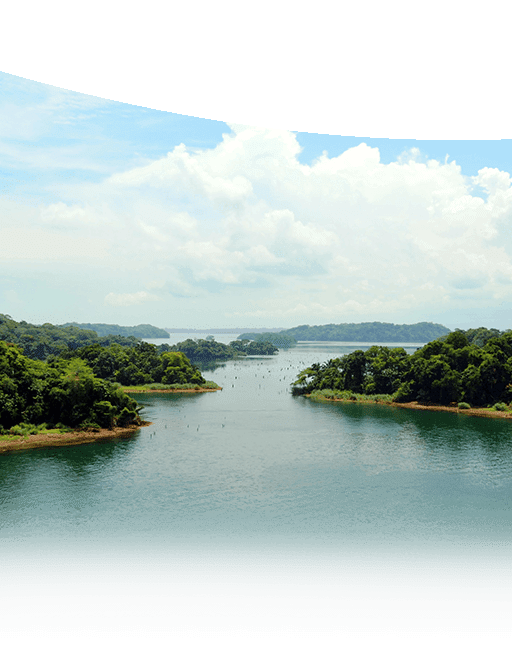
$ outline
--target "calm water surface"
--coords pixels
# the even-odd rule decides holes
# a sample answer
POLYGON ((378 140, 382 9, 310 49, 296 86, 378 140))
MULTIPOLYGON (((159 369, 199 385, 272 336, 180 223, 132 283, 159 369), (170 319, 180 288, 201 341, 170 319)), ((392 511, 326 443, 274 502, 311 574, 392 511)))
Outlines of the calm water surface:
MULTIPOLYGON (((142 416, 153 424, 140 430, 133 438, 75 447, 41 450, 0 456, 0 542, 3 547, 90 544, 171 549, 197 547, 246 550, 308 549, 317 551, 397 549, 409 550, 413 548, 507 550, 512 537, 512 442, 510 422, 377 406, 323 404, 290 395, 289 384, 304 367, 363 347, 338 343, 305 343, 275 356, 231 361, 203 375, 224 387, 221 392, 192 395, 154 395, 136 398, 144 405, 142 416)), ((236 336, 216 336, 227 343, 236 336)))

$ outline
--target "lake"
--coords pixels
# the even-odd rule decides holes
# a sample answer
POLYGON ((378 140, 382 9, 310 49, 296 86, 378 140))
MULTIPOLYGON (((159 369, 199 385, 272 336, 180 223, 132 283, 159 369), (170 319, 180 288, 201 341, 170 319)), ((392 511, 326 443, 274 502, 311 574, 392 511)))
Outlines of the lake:
MULTIPOLYGON (((131 568, 150 563, 155 576, 168 573, 201 568, 203 581, 213 567, 236 578, 242 570, 251 577, 294 577, 320 572, 324 583, 341 573, 364 574, 362 584, 421 571, 421 582, 453 576, 459 584, 470 566, 469 581, 493 582, 495 592, 509 580, 509 559, 512 537, 512 435, 510 422, 444 413, 433 413, 382 406, 319 403, 290 395, 290 384, 302 368, 366 346, 360 343, 308 343, 270 357, 256 357, 227 362, 203 375, 223 387, 218 393, 135 396, 144 407, 141 417, 153 423, 129 439, 0 456, 0 545, 12 568, 23 558, 26 568, 41 571, 41 559, 57 568, 72 567, 79 556, 87 569, 97 571, 100 558, 107 574, 129 559, 131 568)), ((187 338, 174 334, 172 340, 148 341, 173 343, 187 338)), ((215 338, 227 343, 236 337, 228 335, 215 338)), ((410 353, 421 345, 404 345, 410 353)))

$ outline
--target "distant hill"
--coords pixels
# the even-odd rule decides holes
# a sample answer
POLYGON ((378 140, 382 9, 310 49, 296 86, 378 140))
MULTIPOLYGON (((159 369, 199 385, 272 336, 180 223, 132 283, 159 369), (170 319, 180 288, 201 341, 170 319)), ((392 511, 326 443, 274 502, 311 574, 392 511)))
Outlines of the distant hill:
POLYGON ((254 332, 244 333, 238 336, 237 340, 251 340, 257 343, 269 343, 278 348, 279 349, 287 349, 296 346, 297 342, 295 338, 283 332, 266 332, 264 333, 254 332))
POLYGON ((280 331, 279 335, 283 336, 288 335, 299 341, 331 341, 354 342, 385 342, 394 343, 403 342, 426 343, 450 333, 450 329, 442 325, 429 322, 423 322, 411 325, 376 322, 331 324, 311 326, 304 325, 280 331))
POLYGON ((132 336, 138 338, 169 338, 170 336, 166 330, 147 324, 142 324, 135 326, 122 326, 115 324, 93 323, 79 323, 74 322, 64 324, 63 327, 73 326, 85 330, 91 330, 96 332, 99 336, 116 335, 121 335, 127 337, 132 336))
MULTIPOLYGON (((240 328, 205 328, 200 329, 190 328, 166 328, 165 330, 171 333, 197 333, 201 334, 205 332, 215 334, 237 334, 246 329, 240 328)), ((257 328, 251 330, 251 333, 255 333, 278 332, 285 329, 281 328, 257 328)))

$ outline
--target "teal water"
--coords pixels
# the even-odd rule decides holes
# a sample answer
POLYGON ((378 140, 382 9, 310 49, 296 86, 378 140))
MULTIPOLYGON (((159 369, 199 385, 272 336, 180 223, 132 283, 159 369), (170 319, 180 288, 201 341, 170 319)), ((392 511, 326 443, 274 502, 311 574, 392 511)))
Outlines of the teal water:
POLYGON ((420 412, 396 408, 318 403, 289 394, 289 385, 300 369, 362 346, 307 343, 273 357, 231 361, 204 375, 224 387, 221 392, 192 395, 154 395, 136 398, 144 405, 143 417, 153 423, 130 438, 74 447, 29 451, 0 457, 0 543, 4 548, 93 546, 157 550, 187 549, 321 551, 436 550, 508 550, 512 536, 512 436, 510 422, 449 414, 420 412))

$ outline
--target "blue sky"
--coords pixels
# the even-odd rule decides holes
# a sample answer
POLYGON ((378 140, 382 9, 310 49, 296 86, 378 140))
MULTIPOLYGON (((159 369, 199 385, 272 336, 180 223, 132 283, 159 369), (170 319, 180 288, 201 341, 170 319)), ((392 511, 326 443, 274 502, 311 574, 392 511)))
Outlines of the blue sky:
POLYGON ((124 324, 149 323, 165 327, 250 327, 371 321, 438 321, 450 327, 510 327, 512 288, 512 243, 510 238, 512 153, 511 140, 411 140, 330 135, 230 124, 101 99, 0 72, 0 311, 31 322, 99 321, 124 324))

